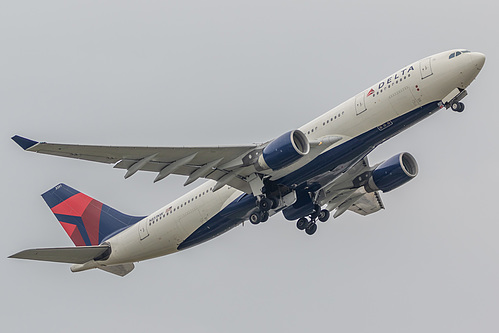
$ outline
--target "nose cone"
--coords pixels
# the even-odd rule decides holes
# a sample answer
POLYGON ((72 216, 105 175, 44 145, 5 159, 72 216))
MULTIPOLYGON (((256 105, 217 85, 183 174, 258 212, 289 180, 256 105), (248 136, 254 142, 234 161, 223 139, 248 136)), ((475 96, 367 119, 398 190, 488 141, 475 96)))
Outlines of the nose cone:
POLYGON ((471 55, 471 61, 472 63, 479 72, 483 67, 486 58, 484 54, 477 52, 472 52, 471 55))
POLYGON ((461 86, 464 89, 471 84, 473 80, 477 77, 483 66, 485 62, 485 55, 481 53, 477 52, 471 52, 467 54, 467 57, 462 57, 462 61, 463 61, 461 69, 460 68, 462 77, 461 86))

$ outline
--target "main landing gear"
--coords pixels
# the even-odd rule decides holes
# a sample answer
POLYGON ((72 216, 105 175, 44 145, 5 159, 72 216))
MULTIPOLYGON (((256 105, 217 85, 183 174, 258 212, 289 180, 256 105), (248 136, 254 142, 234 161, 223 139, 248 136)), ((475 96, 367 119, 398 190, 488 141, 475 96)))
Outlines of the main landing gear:
POLYGON ((250 215, 249 220, 252 224, 256 225, 267 221, 269 217, 269 213, 267 212, 255 212, 250 215))
POLYGON ((259 207, 259 211, 255 212, 250 215, 249 220, 252 224, 257 224, 262 223, 267 221, 269 217, 269 210, 273 208, 276 208, 277 204, 277 200, 270 199, 266 197, 264 197, 257 201, 257 206, 259 207))
POLYGON ((299 230, 304 230, 309 235, 313 235, 317 230, 317 226, 316 221, 318 220, 322 222, 326 222, 330 216, 330 211, 323 209, 322 211, 320 206, 316 204, 315 211, 310 216, 310 220, 305 217, 298 219, 296 225, 299 230))

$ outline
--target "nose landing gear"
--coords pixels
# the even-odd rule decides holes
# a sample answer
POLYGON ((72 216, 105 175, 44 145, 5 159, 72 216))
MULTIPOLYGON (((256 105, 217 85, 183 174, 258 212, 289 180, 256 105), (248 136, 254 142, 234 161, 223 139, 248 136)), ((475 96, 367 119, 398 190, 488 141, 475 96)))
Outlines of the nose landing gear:
POLYGON ((460 102, 463 98, 467 96, 467 91, 462 89, 459 89, 459 91, 455 97, 454 97, 449 101, 444 104, 447 109, 450 108, 454 111, 459 113, 464 111, 465 107, 463 103, 461 102, 460 102))
POLYGON ((451 109, 456 112, 463 112, 465 108, 465 105, 461 102, 456 101, 451 103, 451 109))

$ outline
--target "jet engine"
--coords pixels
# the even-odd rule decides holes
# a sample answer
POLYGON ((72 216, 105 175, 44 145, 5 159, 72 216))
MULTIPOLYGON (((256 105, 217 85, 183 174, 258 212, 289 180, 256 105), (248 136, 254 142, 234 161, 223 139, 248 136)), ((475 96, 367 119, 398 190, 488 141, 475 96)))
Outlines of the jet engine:
POLYGON ((399 187, 415 177, 418 172, 418 166, 416 161, 412 155, 406 152, 404 152, 392 157, 381 164, 374 169, 368 182, 365 186, 366 192, 372 192, 380 190, 384 192, 388 192, 399 187))
POLYGON ((294 130, 286 133, 273 140, 263 150, 261 155, 260 155, 256 164, 258 169, 265 170, 269 169, 276 170, 281 169, 295 162, 303 156, 309 153, 310 149, 310 144, 304 133, 299 130, 294 130))

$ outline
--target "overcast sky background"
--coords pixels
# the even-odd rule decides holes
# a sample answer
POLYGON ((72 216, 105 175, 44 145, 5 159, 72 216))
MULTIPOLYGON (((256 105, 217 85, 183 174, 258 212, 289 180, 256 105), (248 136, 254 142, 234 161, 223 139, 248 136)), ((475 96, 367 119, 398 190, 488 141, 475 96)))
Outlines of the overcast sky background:
POLYGON ((0 246, 0 327, 3 332, 63 331, 268 332, 340 331, 344 332, 497 332, 499 328, 499 251, 497 215, 498 116, 496 76, 498 72, 497 11, 494 1, 378 1, 374 2, 304 1, 208 1, 1 1, 0 6, 0 149, 0 194, 3 219, 0 246), (183 188, 184 178, 174 176, 153 185, 154 174, 140 173, 125 181, 122 172, 107 165, 25 153, 10 138, 14 133, 41 141, 69 143, 164 146, 260 143, 298 127, 415 60, 452 48, 466 48, 487 54, 485 67, 469 90, 464 114, 444 110, 378 148, 369 157, 373 164, 405 150, 418 159, 420 174, 415 180, 383 197, 386 210, 367 217, 349 213, 321 225, 312 238, 279 215, 259 227, 247 223, 212 241, 180 253, 140 263, 125 279, 97 270, 71 274, 69 265, 6 259, 11 254, 27 248, 73 245, 39 195, 61 181, 128 214, 149 214, 202 182, 183 188))

